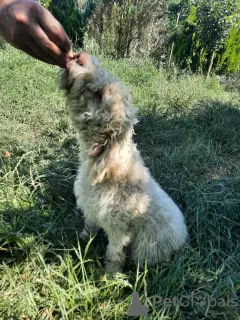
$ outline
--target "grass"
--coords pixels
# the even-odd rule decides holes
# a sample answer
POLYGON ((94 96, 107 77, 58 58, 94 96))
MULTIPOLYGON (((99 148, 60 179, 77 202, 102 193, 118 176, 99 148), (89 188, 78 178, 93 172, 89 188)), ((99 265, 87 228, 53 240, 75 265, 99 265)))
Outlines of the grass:
POLYGON ((127 316, 133 292, 138 291, 143 304, 149 306, 149 319, 186 319, 190 320, 207 319, 240 319, 240 119, 239 93, 222 85, 213 77, 206 82, 201 75, 185 75, 158 70, 148 61, 110 61, 103 59, 103 64, 115 73, 131 88, 134 102, 140 111, 135 139, 147 165, 156 179, 181 207, 185 215, 190 235, 189 245, 176 255, 168 265, 161 265, 154 269, 141 272, 135 269, 126 269, 124 273, 110 277, 104 274, 103 263, 106 241, 102 233, 86 247, 77 238, 83 224, 81 215, 76 209, 72 189, 77 166, 77 148, 74 131, 68 120, 62 94, 57 91, 55 84, 57 68, 43 64, 11 48, 0 51, 0 259, 0 319, 90 319, 134 319, 127 316))

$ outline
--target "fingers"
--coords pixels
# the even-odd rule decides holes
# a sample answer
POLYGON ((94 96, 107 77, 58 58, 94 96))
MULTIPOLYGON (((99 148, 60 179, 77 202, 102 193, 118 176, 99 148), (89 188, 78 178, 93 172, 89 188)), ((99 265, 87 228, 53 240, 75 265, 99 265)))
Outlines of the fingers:
POLYGON ((67 62, 68 62, 72 60, 77 59, 79 57, 79 53, 74 53, 71 51, 70 51, 67 56, 66 61, 67 62))
POLYGON ((17 1, 15 0, 9 5, 5 7, 5 12, 1 14, 0 22, 1 32, 8 42, 17 48, 26 52, 32 56, 40 60, 57 65, 61 67, 65 68, 67 63, 72 57, 72 53, 69 52, 71 48, 71 43, 60 23, 54 18, 50 12, 49 12, 34 0, 21 0, 17 1))
POLYGON ((33 38, 29 37, 27 40, 27 45, 21 48, 21 50, 22 50, 30 55, 35 58, 42 61, 51 64, 56 65, 60 64, 58 63, 60 62, 50 55, 37 44, 33 38))
POLYGON ((50 12, 45 9, 40 12, 38 19, 39 24, 47 35, 50 40, 60 48, 63 52, 67 53, 70 51, 71 47, 71 43, 68 37, 60 23, 54 18, 50 12))
POLYGON ((41 48, 41 53, 45 53, 43 54, 51 57, 55 60, 57 65, 64 68, 66 67, 67 54, 66 53, 61 51, 61 50, 55 43, 51 41, 39 25, 36 25, 30 32, 31 35, 35 42, 38 46, 38 48, 41 48))

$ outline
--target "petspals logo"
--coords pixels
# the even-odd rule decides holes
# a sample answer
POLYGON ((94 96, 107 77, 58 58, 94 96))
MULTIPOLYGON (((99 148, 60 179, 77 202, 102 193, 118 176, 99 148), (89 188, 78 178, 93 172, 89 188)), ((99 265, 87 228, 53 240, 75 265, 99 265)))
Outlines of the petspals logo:
POLYGON ((217 306, 220 307, 235 307, 239 306, 239 302, 237 300, 227 296, 223 298, 214 298, 211 296, 204 292, 193 292, 189 295, 184 295, 177 297, 163 297, 159 295, 155 295, 149 298, 149 299, 152 303, 153 307, 161 304, 166 306, 185 307, 193 306, 195 305, 213 307, 217 306))
POLYGON ((128 312, 128 316, 132 316, 136 317, 141 316, 145 316, 147 320, 148 317, 148 313, 149 309, 147 306, 142 305, 141 300, 140 302, 139 294, 136 292, 134 292, 133 295, 132 303, 130 308, 128 312))

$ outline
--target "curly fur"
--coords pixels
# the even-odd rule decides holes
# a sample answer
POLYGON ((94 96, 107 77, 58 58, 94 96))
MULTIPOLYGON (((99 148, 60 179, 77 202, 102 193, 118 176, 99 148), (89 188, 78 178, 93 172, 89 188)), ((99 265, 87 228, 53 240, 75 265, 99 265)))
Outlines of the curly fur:
POLYGON ((120 81, 102 68, 97 60, 85 53, 80 53, 78 58, 68 63, 67 69, 60 71, 60 88, 64 89, 70 116, 77 132, 80 151, 80 160, 81 164, 75 181, 74 190, 78 207, 83 211, 85 218, 85 226, 81 234, 81 238, 87 240, 90 234, 95 235, 102 227, 109 238, 106 255, 106 271, 120 271, 125 263, 125 248, 128 248, 129 258, 142 268, 146 260, 149 266, 168 261, 173 253, 181 248, 186 242, 187 232, 183 216, 180 210, 170 197, 166 194, 153 178, 145 166, 138 150, 132 140, 133 126, 137 121, 136 114, 137 110, 132 104, 129 91, 120 81))

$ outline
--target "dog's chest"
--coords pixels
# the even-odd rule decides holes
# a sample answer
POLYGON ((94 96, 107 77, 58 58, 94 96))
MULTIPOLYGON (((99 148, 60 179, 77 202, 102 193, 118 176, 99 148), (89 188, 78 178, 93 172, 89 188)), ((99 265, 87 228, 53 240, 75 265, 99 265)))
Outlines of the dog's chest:
POLYGON ((149 206, 149 196, 137 185, 134 186, 130 184, 112 183, 97 184, 93 186, 88 182, 86 170, 80 170, 76 179, 74 189, 78 207, 82 209, 85 216, 103 228, 107 220, 118 219, 119 215, 121 215, 121 219, 133 219, 136 217, 145 216, 149 206))
POLYGON ((74 187, 74 192, 77 200, 77 204, 79 208, 81 208, 85 216, 94 221, 98 224, 102 224, 100 222, 108 212, 116 210, 117 204, 120 200, 120 195, 117 186, 110 185, 112 186, 104 185, 106 186, 99 185, 93 186, 89 183, 87 178, 85 174, 80 170, 76 179, 74 187))

